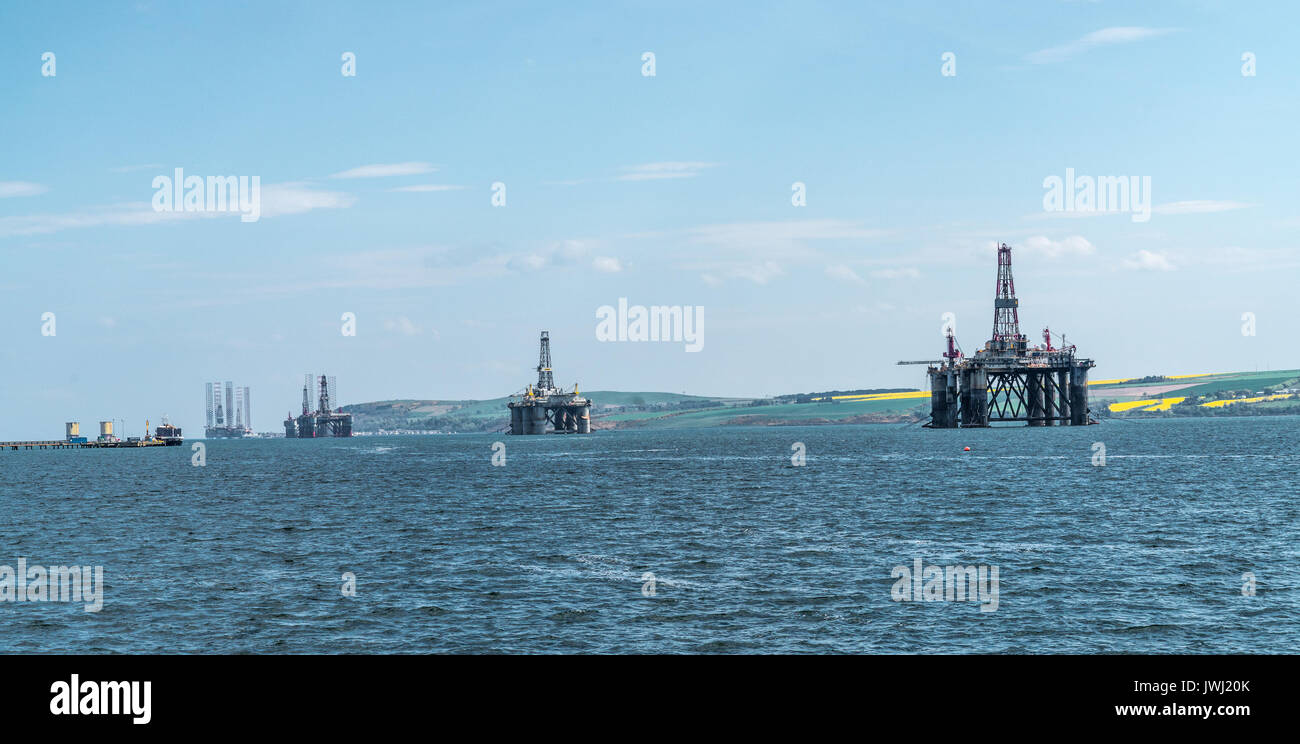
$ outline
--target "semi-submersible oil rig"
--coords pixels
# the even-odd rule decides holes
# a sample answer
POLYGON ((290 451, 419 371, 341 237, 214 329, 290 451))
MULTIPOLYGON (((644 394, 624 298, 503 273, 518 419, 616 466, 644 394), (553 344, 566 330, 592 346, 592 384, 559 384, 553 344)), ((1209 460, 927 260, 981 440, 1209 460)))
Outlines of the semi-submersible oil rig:
POLYGON ((1012 275, 1011 248, 1003 243, 998 246, 998 270, 995 296, 993 334, 991 340, 971 357, 965 357, 958 347, 951 327, 946 331, 947 347, 943 361, 905 361, 898 364, 926 364, 931 393, 931 421, 924 426, 929 428, 982 427, 1001 422, 1026 422, 1029 426, 1082 425, 1097 423, 1089 414, 1087 386, 1088 370, 1096 365, 1092 360, 1077 357, 1074 345, 1054 348, 1049 328, 1043 330, 1044 346, 1031 348, 1019 328, 1018 307, 1012 275))
POLYGON ((311 400, 310 395, 313 385, 313 374, 307 373, 304 377, 301 413, 296 420, 290 412, 284 422, 286 438, 352 437, 353 417, 351 413, 344 413, 341 408, 332 408, 332 401, 335 406, 338 400, 335 377, 320 375, 318 384, 317 408, 313 411, 310 406, 311 400))
POLYGON ((553 379, 548 331, 541 331, 539 363, 537 367, 538 379, 535 387, 530 385, 520 394, 512 395, 508 407, 510 414, 509 434, 516 435, 554 433, 590 433, 590 415, 592 401, 580 396, 576 384, 572 393, 565 392, 555 387, 553 379))

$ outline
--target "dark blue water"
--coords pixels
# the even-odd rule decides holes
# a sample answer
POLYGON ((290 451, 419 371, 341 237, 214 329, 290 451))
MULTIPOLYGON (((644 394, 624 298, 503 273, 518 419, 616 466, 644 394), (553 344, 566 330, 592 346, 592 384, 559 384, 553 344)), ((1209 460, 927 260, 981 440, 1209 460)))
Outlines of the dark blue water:
POLYGON ((81 604, 0 602, 0 651, 219 653, 598 652, 1274 653, 1300 651, 1300 508, 1294 476, 1300 457, 1300 418, 1112 422, 1079 428, 937 431, 895 426, 792 427, 597 433, 587 437, 440 436, 207 442, 207 466, 192 467, 190 447, 127 451, 0 451, 0 564, 103 565, 104 609, 87 614, 81 604), (895 602, 891 569, 920 559, 927 564, 998 566, 999 608, 982 613, 978 602, 895 602), (791 466, 792 442, 806 444, 807 465, 791 466), (506 466, 492 466, 492 442, 506 442, 506 466), (1242 596, 1243 573, 1256 574, 1256 596, 1242 596), (356 575, 356 597, 341 594, 343 573, 356 575), (1096 441, 1106 444, 1106 465, 1091 465, 1096 441), (655 576, 655 596, 642 596, 644 573, 655 576))

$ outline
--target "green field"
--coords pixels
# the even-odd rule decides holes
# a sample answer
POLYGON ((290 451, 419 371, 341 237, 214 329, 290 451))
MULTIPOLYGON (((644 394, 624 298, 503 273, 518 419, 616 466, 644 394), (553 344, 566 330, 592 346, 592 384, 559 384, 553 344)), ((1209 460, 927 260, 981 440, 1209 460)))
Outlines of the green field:
POLYGON ((1094 414, 1125 416, 1210 415, 1243 415, 1291 412, 1297 408, 1296 399, 1236 403, 1218 408, 1207 408, 1198 404, 1222 399, 1228 394, 1236 394, 1228 397, 1253 396, 1256 392, 1272 393, 1278 390, 1300 387, 1300 370, 1274 370, 1253 372, 1223 373, 1180 379, 1141 383, 1127 381, 1088 386, 1094 414), (1160 398, 1186 398, 1188 403, 1168 412, 1155 412, 1136 409, 1116 412, 1108 410, 1110 404, 1160 398), (1159 394, 1139 396, 1132 393, 1132 388, 1184 384, 1189 386, 1159 394))
MULTIPOLYGON (((929 400, 925 397, 885 400, 796 403, 785 400, 701 396, 656 392, 585 391, 581 393, 593 401, 593 428, 684 428, 747 425, 801 425, 918 422, 928 420, 929 400)), ((1227 392, 1252 394, 1300 386, 1300 369, 1219 374, 1139 383, 1129 380, 1090 385, 1089 391, 1093 413, 1100 416, 1235 415, 1300 412, 1300 399, 1236 403, 1216 408, 1206 408, 1195 404, 1216 399, 1227 392), (1136 396, 1132 388, 1187 384, 1187 388, 1165 393, 1163 397, 1191 397, 1192 403, 1167 412, 1109 411, 1109 404, 1135 400, 1160 399, 1161 395, 1136 396)), ((507 396, 488 400, 392 400, 345 406, 343 410, 353 413, 355 432, 395 431, 498 432, 508 429, 507 396)))
MULTIPOLYGON (((596 429, 657 427, 676 428, 753 424, 758 425, 840 423, 900 420, 911 420, 928 411, 928 400, 807 403, 783 403, 751 406, 755 399, 695 396, 672 393, 604 391, 583 391, 582 395, 593 400, 593 425, 596 429)), ((354 414, 354 431, 361 432, 405 430, 453 432, 500 431, 508 426, 507 397, 488 400, 391 400, 345 406, 344 411, 354 414)))

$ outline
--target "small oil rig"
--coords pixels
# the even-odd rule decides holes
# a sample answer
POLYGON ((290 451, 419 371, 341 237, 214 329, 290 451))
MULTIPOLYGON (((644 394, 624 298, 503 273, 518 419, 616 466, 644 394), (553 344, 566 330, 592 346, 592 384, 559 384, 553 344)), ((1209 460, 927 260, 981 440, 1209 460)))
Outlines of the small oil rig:
POLYGON ((240 438, 252 435, 249 387, 234 386, 231 381, 226 381, 224 391, 224 406, 222 399, 222 384, 218 382, 206 383, 206 416, 205 439, 223 438, 240 438))
POLYGON ((341 408, 335 409, 331 408, 331 401, 337 402, 336 377, 320 375, 318 379, 317 408, 313 411, 310 406, 313 383, 313 374, 307 373, 304 377, 301 414, 295 420, 291 411, 284 422, 285 438, 352 437, 352 413, 343 413, 341 408))
POLYGON ((1003 242, 998 248, 998 270, 994 304, 993 337, 971 357, 965 357, 957 344, 951 327, 946 332, 947 350, 942 354, 943 360, 903 361, 898 364, 926 364, 931 393, 931 419, 926 428, 986 427, 1000 422, 1026 422, 1028 426, 1085 425, 1098 423, 1089 414, 1087 387, 1088 370, 1096 365, 1093 360, 1077 357, 1074 345, 1053 346, 1050 328, 1043 328, 1044 345, 1031 347, 1020 330, 1011 262, 1011 248, 1003 242))
POLYGON ((510 414, 510 434, 515 435, 556 433, 590 433, 590 413, 592 402, 588 399, 581 397, 576 384, 571 394, 555 387, 552 375, 549 333, 541 330, 539 363, 537 367, 538 379, 536 386, 529 385, 522 393, 512 395, 508 407, 510 414))

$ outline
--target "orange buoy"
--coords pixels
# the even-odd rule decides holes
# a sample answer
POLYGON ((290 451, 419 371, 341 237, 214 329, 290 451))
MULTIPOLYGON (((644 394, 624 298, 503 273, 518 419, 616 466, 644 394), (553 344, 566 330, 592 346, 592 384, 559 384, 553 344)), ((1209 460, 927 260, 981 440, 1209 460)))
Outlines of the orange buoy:
POLYGON ((967 445, 964 449, 964 451, 969 451, 972 449, 968 446, 967 445))

